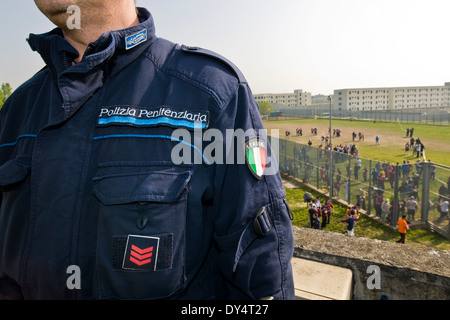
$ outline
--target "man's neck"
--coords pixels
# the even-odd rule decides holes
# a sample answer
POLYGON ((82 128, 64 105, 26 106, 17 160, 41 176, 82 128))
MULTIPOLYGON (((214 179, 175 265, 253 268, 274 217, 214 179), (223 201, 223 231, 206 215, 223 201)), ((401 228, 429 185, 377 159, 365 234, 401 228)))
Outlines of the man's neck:
POLYGON ((81 29, 72 29, 64 28, 63 33, 66 40, 79 52, 79 56, 74 61, 75 64, 81 61, 87 48, 90 43, 95 41, 104 33, 109 31, 125 29, 139 24, 139 21, 136 10, 133 6, 133 8, 120 8, 113 8, 107 11, 103 12, 99 15, 92 12, 82 15, 81 20, 81 29))

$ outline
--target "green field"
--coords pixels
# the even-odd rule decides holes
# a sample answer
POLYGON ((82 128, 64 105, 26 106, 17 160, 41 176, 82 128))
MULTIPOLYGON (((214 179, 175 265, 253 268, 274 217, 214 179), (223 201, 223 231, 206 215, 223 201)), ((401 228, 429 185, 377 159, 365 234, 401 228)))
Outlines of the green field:
MULTIPOLYGON (((332 128, 340 128, 343 132, 341 137, 332 140, 333 145, 340 144, 357 144, 361 158, 398 163, 402 163, 403 160, 416 161, 416 157, 410 153, 405 156, 404 145, 411 138, 406 138, 406 128, 414 128, 414 137, 419 138, 425 146, 426 159, 443 165, 450 166, 450 126, 436 126, 420 124, 402 123, 387 123, 367 121, 332 120, 332 128), (361 131, 365 133, 365 137, 364 141, 352 141, 351 133, 354 131, 357 133, 361 131), (380 135, 380 146, 375 145, 375 136, 380 135)), ((308 139, 320 138, 322 134, 327 134, 329 126, 329 120, 325 119, 304 119, 300 120, 267 121, 263 123, 266 129, 280 129, 280 135, 283 139, 284 129, 289 129, 292 135, 287 139, 307 144, 308 139), (303 128, 304 133, 303 137, 295 137, 295 128, 298 127, 303 128), (314 127, 319 128, 318 133, 318 137, 311 136, 310 129, 314 127)))

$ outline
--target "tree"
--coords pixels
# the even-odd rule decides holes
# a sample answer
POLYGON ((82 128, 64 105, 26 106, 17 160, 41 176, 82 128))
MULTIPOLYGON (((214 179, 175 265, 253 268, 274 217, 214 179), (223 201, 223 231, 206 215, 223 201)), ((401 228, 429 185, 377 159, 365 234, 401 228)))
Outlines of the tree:
POLYGON ((265 101, 262 101, 258 102, 258 103, 261 115, 266 115, 272 113, 274 109, 271 103, 265 101))
POLYGON ((12 93, 12 89, 9 83, 2 83, 0 93, 0 110, 3 105, 3 104, 6 100, 11 94, 12 93))

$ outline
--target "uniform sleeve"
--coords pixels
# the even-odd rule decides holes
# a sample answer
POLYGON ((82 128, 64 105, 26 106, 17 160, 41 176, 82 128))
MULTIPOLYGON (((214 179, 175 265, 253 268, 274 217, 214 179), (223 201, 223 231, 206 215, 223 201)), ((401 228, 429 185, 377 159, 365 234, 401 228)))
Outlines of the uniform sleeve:
POLYGON ((224 164, 216 164, 215 192, 215 239, 219 256, 219 268, 222 281, 221 295, 225 299, 260 299, 270 297, 277 299, 294 299, 294 290, 291 263, 293 252, 293 240, 291 214, 286 202, 285 193, 277 167, 276 160, 264 131, 258 106, 247 85, 241 84, 237 92, 223 111, 217 126, 226 132, 226 160, 224 164), (258 177, 265 162, 268 163, 263 175, 258 177), (232 132, 235 137, 229 139, 232 132))

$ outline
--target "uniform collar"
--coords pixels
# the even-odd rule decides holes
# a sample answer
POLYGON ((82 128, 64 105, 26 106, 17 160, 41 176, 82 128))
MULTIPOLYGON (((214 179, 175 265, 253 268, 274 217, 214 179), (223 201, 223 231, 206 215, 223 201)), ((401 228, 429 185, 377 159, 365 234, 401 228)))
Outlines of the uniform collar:
POLYGON ((78 56, 78 52, 64 39, 61 29, 57 28, 47 33, 38 35, 34 34, 29 35, 28 42, 33 51, 37 51, 42 57, 46 64, 57 76, 66 71, 78 73, 83 73, 89 71, 114 55, 138 50, 138 48, 147 47, 156 40, 154 21, 149 11, 143 8, 138 8, 138 12, 140 24, 126 29, 111 31, 104 33, 94 42, 90 44, 81 62, 73 66, 71 62, 78 56))

